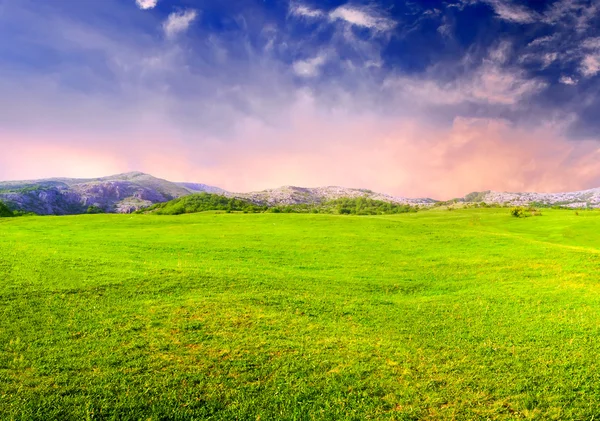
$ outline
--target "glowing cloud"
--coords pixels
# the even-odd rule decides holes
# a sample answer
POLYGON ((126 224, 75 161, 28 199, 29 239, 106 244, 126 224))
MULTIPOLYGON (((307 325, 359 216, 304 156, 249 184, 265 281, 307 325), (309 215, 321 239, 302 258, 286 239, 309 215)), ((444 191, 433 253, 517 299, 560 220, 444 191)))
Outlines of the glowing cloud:
POLYGON ((457 48, 452 29, 461 22, 453 17, 480 0, 468 0, 448 12, 441 7, 428 14, 408 14, 418 5, 407 5, 406 13, 393 9, 403 24, 399 25, 379 2, 318 9, 294 2, 287 11, 258 2, 240 2, 240 9, 213 6, 218 2, 204 2, 206 18, 201 21, 197 10, 138 12, 131 1, 92 2, 75 12, 46 1, 42 12, 30 2, 5 2, 0 18, 0 47, 11 53, 0 57, 0 179, 58 176, 95 176, 138 170, 164 178, 208 183, 233 191, 247 191, 286 185, 362 187, 401 196, 428 196, 443 200, 475 190, 576 190, 600 186, 599 126, 595 117, 600 69, 600 39, 589 24, 585 33, 575 33, 561 23, 561 15, 576 27, 591 22, 588 12, 560 0, 535 12, 496 0, 495 8, 479 7, 490 25, 511 30, 457 48), (532 27, 527 38, 517 39, 521 24, 539 18, 543 31, 532 27), (120 14, 129 25, 117 26, 111 16, 120 14), (33 28, 19 36, 10 36, 15 28, 33 28), (175 42, 187 31, 186 42, 175 42))
POLYGON ((323 17, 325 15, 321 10, 313 9, 305 5, 294 3, 290 3, 289 14, 294 16, 311 19, 323 17))
POLYGON ((143 10, 150 9, 154 8, 157 4, 158 0, 135 0, 138 7, 143 10))
POLYGON ((346 5, 343 5, 330 12, 329 17, 332 21, 341 20, 353 25, 370 29, 376 31, 381 31, 381 32, 390 30, 395 26, 395 22, 379 13, 377 10, 371 7, 362 7, 346 5))
POLYGON ((185 10, 171 13, 163 24, 163 28, 166 38, 172 38, 185 31, 189 28, 190 24, 195 20, 198 14, 196 10, 185 10))
POLYGON ((326 54, 320 54, 315 57, 310 59, 304 60, 300 60, 293 63, 293 69, 295 73, 299 76, 304 77, 313 77, 318 75, 320 71, 321 66, 326 62, 326 54))
POLYGON ((585 76, 594 76, 600 72, 600 55, 594 54, 587 54, 583 59, 581 63, 581 67, 580 69, 581 73, 585 76))
POLYGON ((540 18, 534 13, 525 7, 513 4, 511 2, 503 0, 485 0, 494 10, 498 17, 504 20, 520 23, 532 23, 540 18))

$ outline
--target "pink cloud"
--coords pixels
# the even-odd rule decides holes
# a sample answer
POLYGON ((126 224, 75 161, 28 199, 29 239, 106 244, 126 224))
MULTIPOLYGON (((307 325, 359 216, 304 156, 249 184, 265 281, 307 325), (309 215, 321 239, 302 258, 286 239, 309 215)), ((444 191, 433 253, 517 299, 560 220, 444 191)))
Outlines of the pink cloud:
POLYGON ((566 191, 594 187, 600 184, 600 149, 596 142, 573 142, 561 137, 559 127, 548 126, 527 130, 515 127, 503 120, 456 118, 450 127, 434 128, 416 119, 384 120, 374 115, 346 119, 341 116, 301 114, 286 128, 268 127, 255 121, 248 121, 243 124, 246 140, 206 140, 201 146, 180 148, 183 143, 174 142, 168 143, 140 136, 137 144, 121 148, 118 141, 105 139, 99 148, 79 148, 68 141, 19 139, 9 153, 0 157, 0 170, 19 178, 54 176, 91 177, 132 170, 139 170, 175 181, 194 181, 212 184, 234 191, 249 191, 290 184, 304 186, 338 185, 367 188, 396 195, 445 199, 460 196, 476 190, 523 191, 566 191), (163 147, 141 148, 140 144, 150 142, 163 147))

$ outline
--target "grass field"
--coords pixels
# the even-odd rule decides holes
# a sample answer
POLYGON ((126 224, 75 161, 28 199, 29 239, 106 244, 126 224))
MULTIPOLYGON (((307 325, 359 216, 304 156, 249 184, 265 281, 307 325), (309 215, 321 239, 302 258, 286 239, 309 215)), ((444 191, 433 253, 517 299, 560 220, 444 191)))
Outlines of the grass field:
POLYGON ((600 212, 545 210, 542 217, 511 218, 507 209, 469 209, 449 211, 436 210, 392 216, 368 217, 294 214, 94 215, 0 219, 0 419, 25 420, 147 419, 156 420, 224 419, 232 420, 451 419, 530 419, 591 420, 600 418, 600 212))

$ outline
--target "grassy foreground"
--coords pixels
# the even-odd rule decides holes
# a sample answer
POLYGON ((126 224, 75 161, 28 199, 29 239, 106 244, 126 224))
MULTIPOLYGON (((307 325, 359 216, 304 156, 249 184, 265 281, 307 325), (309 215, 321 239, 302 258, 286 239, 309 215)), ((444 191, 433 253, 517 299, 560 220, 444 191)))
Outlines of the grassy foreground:
POLYGON ((295 214, 93 215, 0 219, 0 419, 31 420, 140 419, 163 420, 218 419, 260 420, 419 419, 535 419, 588 420, 600 418, 600 211, 544 211, 543 217, 511 218, 506 209, 470 209, 372 217, 295 214))

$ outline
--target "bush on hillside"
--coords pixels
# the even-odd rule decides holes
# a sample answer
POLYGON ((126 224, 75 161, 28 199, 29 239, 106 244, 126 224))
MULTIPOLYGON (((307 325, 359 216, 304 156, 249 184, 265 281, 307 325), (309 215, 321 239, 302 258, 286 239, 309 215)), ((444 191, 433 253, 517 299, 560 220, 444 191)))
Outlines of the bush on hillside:
POLYGON ((258 206, 248 201, 207 193, 200 193, 179 198, 168 202, 156 204, 140 212, 151 212, 163 215, 177 215, 187 213, 194 213, 206 211, 219 210, 225 211, 230 214, 232 211, 249 212, 257 212, 266 210, 266 206, 258 206))
POLYGON ((208 193, 201 193, 187 196, 167 202, 156 204, 141 210, 136 213, 154 213, 164 215, 174 215, 207 211, 217 211, 253 213, 258 212, 283 213, 313 213, 336 214, 372 215, 408 213, 418 211, 418 206, 393 203, 361 197, 357 198, 342 198, 320 203, 312 203, 281 205, 275 206, 257 205, 249 201, 208 193))
POLYGON ((98 206, 92 205, 88 207, 86 212, 89 214, 99 214, 104 213, 104 210, 98 206))
POLYGON ((521 207, 522 206, 518 206, 516 207, 512 207, 510 211, 510 214, 514 217, 521 217, 536 216, 540 216, 543 214, 536 208, 531 206, 527 208, 521 207))
POLYGON ((13 212, 2 202, 0 202, 0 217, 11 217, 15 216, 13 212))
POLYGON ((511 207, 510 214, 514 217, 518 217, 516 218, 524 217, 526 216, 525 211, 526 210, 522 207, 513 207, 512 209, 511 207))

